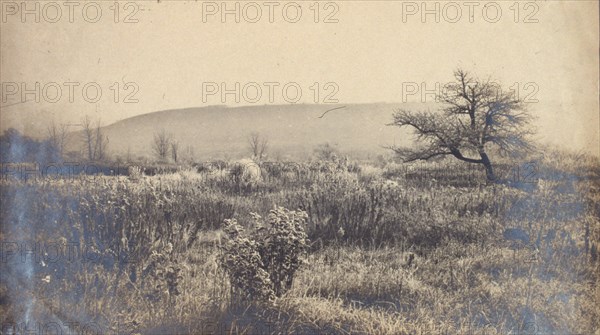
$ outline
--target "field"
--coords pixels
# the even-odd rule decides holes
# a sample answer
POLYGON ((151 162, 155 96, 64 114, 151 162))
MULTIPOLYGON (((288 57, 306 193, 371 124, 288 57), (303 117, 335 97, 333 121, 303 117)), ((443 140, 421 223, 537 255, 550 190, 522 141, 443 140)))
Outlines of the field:
POLYGON ((20 179, 5 176, 0 182, 2 230, 2 264, 0 294, 2 334, 33 332, 40 333, 169 334, 600 334, 600 267, 600 162, 595 158, 553 152, 528 161, 499 163, 497 170, 505 182, 487 185, 484 170, 451 160, 405 165, 389 161, 367 162, 316 162, 261 165, 262 178, 249 178, 235 168, 191 166, 149 176, 134 168, 122 176, 72 176, 20 179), (271 302, 249 302, 236 299, 220 260, 224 241, 223 221, 233 218, 248 228, 253 212, 265 216, 275 205, 308 213, 306 229, 311 246, 288 292, 271 302))

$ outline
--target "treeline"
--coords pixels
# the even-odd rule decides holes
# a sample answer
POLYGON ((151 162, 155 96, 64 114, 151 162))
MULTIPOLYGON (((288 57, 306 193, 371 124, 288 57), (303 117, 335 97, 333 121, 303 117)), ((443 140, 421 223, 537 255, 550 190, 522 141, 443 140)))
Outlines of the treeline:
POLYGON ((10 128, 0 135, 0 161, 5 162, 21 163, 22 162, 57 162, 61 160, 60 150, 52 144, 50 140, 38 140, 22 134, 17 130, 13 128, 10 128))

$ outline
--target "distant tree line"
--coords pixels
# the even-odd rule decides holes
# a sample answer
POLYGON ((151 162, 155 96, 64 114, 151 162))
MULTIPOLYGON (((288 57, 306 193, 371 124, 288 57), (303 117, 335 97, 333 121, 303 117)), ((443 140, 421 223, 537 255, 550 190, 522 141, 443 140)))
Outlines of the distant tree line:
POLYGON ((84 160, 92 162, 102 162, 108 160, 108 138, 104 133, 101 126, 100 119, 94 122, 87 116, 83 118, 79 124, 57 124, 53 122, 46 128, 47 132, 44 139, 37 139, 26 135, 14 128, 10 128, 4 131, 0 138, 0 161, 8 163, 15 163, 34 162, 38 163, 47 162, 61 162, 66 159, 73 160, 84 160), (76 132, 79 150, 74 152, 67 152, 67 146, 69 139, 69 126, 79 127, 81 131, 77 133, 76 132))
POLYGON ((58 161, 61 159, 60 152, 54 144, 49 140, 38 140, 25 135, 13 128, 8 128, 0 137, 0 161, 5 162, 17 163, 26 162, 45 162, 58 161))

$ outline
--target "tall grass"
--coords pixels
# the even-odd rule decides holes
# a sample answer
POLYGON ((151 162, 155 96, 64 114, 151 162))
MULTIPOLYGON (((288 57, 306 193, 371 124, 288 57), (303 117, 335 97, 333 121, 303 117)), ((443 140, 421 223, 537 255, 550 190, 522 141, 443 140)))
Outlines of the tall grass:
POLYGON ((149 177, 139 171, 128 176, 86 176, 37 180, 0 179, 3 256, 0 290, 3 326, 27 322, 74 321, 98 324, 105 332, 136 331, 147 333, 302 333, 319 332, 370 334, 458 333, 473 329, 490 333, 524 332, 534 326, 541 333, 592 333, 600 327, 597 306, 600 296, 598 287, 600 236, 600 165, 596 159, 555 153, 534 161, 535 174, 511 181, 516 168, 532 162, 503 163, 497 170, 507 182, 486 186, 484 170, 450 161, 430 162, 415 166, 314 162, 263 166, 261 180, 247 180, 232 172, 225 163, 213 168, 162 170, 149 177), (234 218, 249 223, 252 211, 264 216, 275 206, 305 210, 308 216, 307 232, 313 247, 307 265, 300 267, 293 288, 272 305, 232 306, 228 279, 218 262, 223 220, 234 218), (502 231, 507 228, 522 228, 532 241, 520 249, 503 240, 502 231), (51 245, 71 246, 72 258, 53 259, 51 245), (18 253, 22 245, 32 250, 36 241, 41 246, 33 252, 18 253))

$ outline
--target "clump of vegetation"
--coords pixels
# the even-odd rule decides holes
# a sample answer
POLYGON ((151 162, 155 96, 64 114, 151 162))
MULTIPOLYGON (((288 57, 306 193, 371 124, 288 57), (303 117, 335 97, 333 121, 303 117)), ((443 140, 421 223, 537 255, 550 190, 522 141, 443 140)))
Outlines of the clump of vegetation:
POLYGON ((153 246, 148 263, 144 268, 142 275, 152 283, 151 287, 152 293, 147 296, 150 300, 159 301, 162 299, 172 305, 176 296, 182 294, 178 288, 179 282, 182 278, 181 273, 181 268, 173 258, 173 247, 172 243, 167 243, 164 247, 160 241, 153 246))
POLYGON ((307 218, 306 212, 300 211, 290 211, 282 207, 277 207, 269 213, 266 222, 257 214, 252 213, 256 226, 251 235, 246 234, 243 228, 234 220, 225 220, 224 230, 227 235, 227 240, 223 248, 222 264, 229 276, 234 295, 243 300, 254 300, 265 301, 280 297, 291 288, 294 275, 301 264, 301 258, 306 252, 308 245, 307 235, 304 229, 307 218))
POLYGON ((270 300, 274 297, 272 286, 268 273, 264 270, 264 264, 258 251, 258 246, 257 242, 243 235, 244 229, 238 224, 236 220, 225 220, 224 230, 227 234, 227 241, 224 247, 224 253, 222 259, 222 264, 229 276, 232 287, 232 296, 237 296, 244 300, 270 300))
POLYGON ((301 265, 301 257, 305 255, 308 247, 308 239, 304 227, 308 217, 306 212, 302 211, 290 211, 282 207, 277 207, 269 213, 267 220, 265 224, 260 216, 254 215, 255 220, 258 225, 258 235, 261 240, 259 246, 259 251, 263 259, 266 270, 270 274, 270 278, 274 285, 275 295, 279 297, 292 287, 293 279, 295 273, 301 265))

